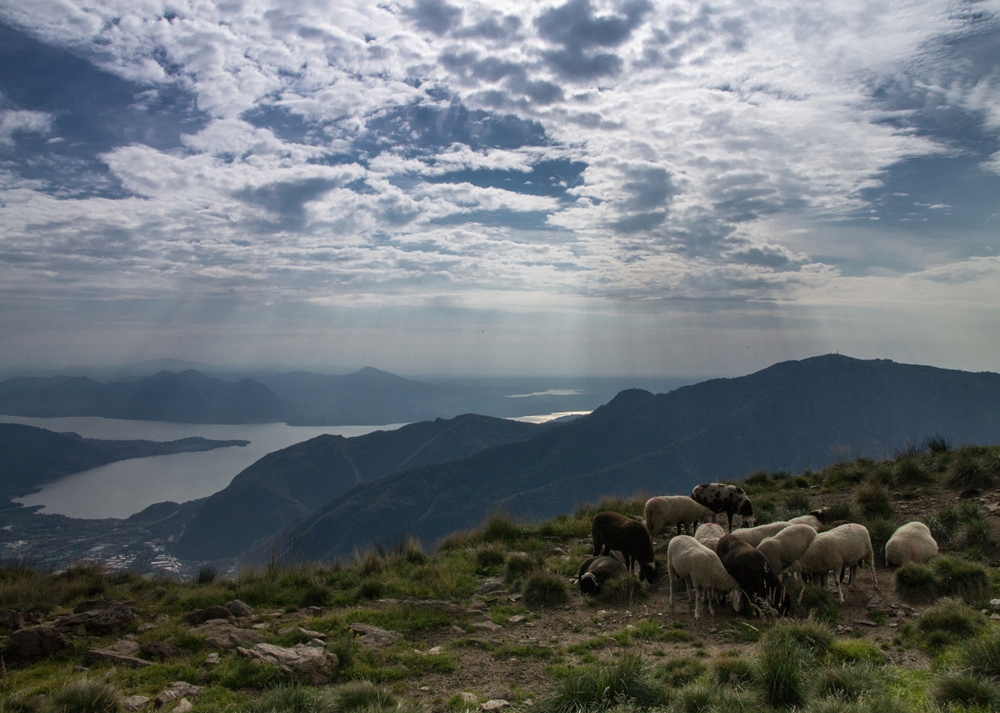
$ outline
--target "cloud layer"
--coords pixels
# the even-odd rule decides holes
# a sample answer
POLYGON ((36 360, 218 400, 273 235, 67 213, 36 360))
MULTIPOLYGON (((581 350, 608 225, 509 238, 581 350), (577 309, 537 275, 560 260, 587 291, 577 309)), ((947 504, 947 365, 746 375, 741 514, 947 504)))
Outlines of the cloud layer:
MULTIPOLYGON (((899 300, 892 309, 961 303, 977 332, 993 324, 973 306, 996 297, 1000 167, 1000 3, 959 4, 929 0, 903 7, 857 2, 830 4, 568 0, 564 3, 336 2, 52 2, 0 4, 0 296, 13 306, 23 300, 153 303, 136 322, 143 334, 167 322, 190 327, 168 305, 240 301, 292 312, 307 325, 309 309, 418 309, 434 324, 441 309, 501 310, 526 331, 551 341, 550 316, 584 331, 548 346, 588 343, 590 331, 625 329, 617 314, 637 320, 630 328, 676 330, 696 323, 716 332, 705 343, 744 343, 741 326, 762 313, 784 315, 800 352, 852 340, 857 324, 835 327, 842 309, 888 310, 886 294, 899 300)), ((0 360, 31 360, 42 312, 7 313, 0 360), (19 339, 29 321, 35 337, 19 339)), ((994 344, 969 336, 977 365, 996 369, 994 344)), ((304 342, 329 338, 316 324, 304 342)), ((869 338, 861 353, 880 350, 869 338)))

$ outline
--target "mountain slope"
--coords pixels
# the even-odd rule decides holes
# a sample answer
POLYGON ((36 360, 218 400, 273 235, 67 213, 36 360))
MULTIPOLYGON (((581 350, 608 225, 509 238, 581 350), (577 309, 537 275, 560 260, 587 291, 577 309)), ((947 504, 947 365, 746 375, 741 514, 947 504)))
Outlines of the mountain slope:
POLYGON ((261 383, 247 378, 233 383, 206 376, 192 370, 179 373, 160 372, 152 376, 130 381, 120 381, 104 384, 85 377, 14 378, 0 384, 0 412, 12 415, 37 417, 94 416, 109 418, 196 423, 264 423, 284 420, 294 409, 294 405, 276 395, 261 383))
POLYGON ((228 487, 208 498, 173 549, 177 556, 195 559, 213 559, 236 556, 260 538, 271 536, 324 503, 346 492, 359 483, 375 481, 398 469, 464 458, 494 445, 526 440, 548 427, 468 414, 448 420, 440 419, 408 425, 393 431, 379 431, 353 438, 323 435, 267 455, 238 474, 228 487))
POLYGON ((979 374, 829 355, 796 362, 785 362, 745 377, 713 380, 656 396, 640 390, 625 391, 589 416, 552 429, 528 441, 490 448, 464 460, 413 468, 355 488, 313 512, 283 535, 281 547, 288 556, 319 560, 342 555, 371 540, 389 541, 409 531, 430 543, 457 528, 470 527, 499 507, 529 518, 544 518, 607 494, 687 492, 697 482, 739 477, 759 469, 816 470, 847 454, 879 455, 928 436, 942 435, 958 443, 1000 441, 1000 374, 979 374))

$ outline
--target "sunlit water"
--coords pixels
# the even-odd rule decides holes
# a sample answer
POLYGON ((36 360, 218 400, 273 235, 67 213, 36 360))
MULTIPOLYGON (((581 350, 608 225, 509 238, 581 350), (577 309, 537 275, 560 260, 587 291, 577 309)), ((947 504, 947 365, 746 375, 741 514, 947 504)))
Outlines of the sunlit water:
POLYGON ((168 501, 181 502, 208 496, 226 487, 239 472, 269 453, 323 434, 335 434, 347 437, 361 435, 377 430, 392 430, 403 424, 379 426, 299 427, 284 424, 220 425, 189 424, 79 417, 44 419, 0 416, 0 422, 27 424, 59 432, 71 431, 87 438, 123 440, 139 439, 166 441, 195 436, 218 440, 250 440, 246 447, 228 447, 200 453, 183 453, 120 461, 79 473, 45 486, 38 492, 16 500, 25 505, 44 505, 43 512, 82 518, 124 518, 158 502, 168 501))
MULTIPOLYGON (((196 436, 216 440, 250 440, 246 447, 227 447, 205 452, 183 453, 120 461, 79 473, 45 486, 37 492, 15 500, 27 506, 43 505, 41 512, 59 514, 79 518, 125 518, 155 503, 167 501, 183 502, 208 496, 225 488, 238 473, 265 455, 323 434, 332 434, 352 437, 378 430, 394 430, 404 424, 375 426, 299 427, 279 423, 242 425, 214 425, 107 419, 95 417, 31 418, 0 415, 0 422, 25 424, 59 432, 74 432, 86 438, 121 440, 143 439, 157 441, 167 441, 196 436)), ((536 423, 568 415, 568 411, 516 419, 536 423)))

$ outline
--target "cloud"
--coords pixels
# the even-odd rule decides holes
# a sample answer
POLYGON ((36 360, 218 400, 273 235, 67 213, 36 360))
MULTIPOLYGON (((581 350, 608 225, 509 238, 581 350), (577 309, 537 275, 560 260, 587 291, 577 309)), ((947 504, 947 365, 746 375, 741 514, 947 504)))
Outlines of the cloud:
POLYGON ((439 36, 443 35, 461 22, 462 9, 449 4, 443 0, 418 0, 413 6, 405 11, 407 16, 411 18, 419 29, 429 32, 439 36))

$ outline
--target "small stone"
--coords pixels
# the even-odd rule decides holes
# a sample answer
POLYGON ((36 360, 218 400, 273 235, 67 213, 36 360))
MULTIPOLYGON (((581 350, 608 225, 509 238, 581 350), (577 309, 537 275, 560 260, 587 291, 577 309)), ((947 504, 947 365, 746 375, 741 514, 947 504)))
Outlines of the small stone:
POLYGON ((860 620, 856 620, 854 624, 861 625, 871 627, 876 627, 879 625, 875 622, 870 620, 862 619, 860 620))
POLYGON ((189 713, 193 708, 192 703, 186 698, 181 698, 177 705, 173 709, 173 713, 189 713))
POLYGON ((474 592, 478 594, 485 594, 504 590, 506 587, 503 581, 498 578, 491 578, 486 579, 474 592))
POLYGON ((508 621, 513 624, 519 623, 525 621, 526 617, 525 615, 519 615, 514 615, 510 617, 508 621))
POLYGON ((458 694, 462 701, 466 703, 476 703, 478 699, 474 693, 468 692, 461 692, 458 694))
POLYGON ((451 632, 460 635, 465 633, 465 630, 460 627, 456 625, 452 625, 450 628, 451 632))
POLYGON ((479 622, 475 622, 471 624, 472 628, 479 630, 488 631, 492 632, 501 630, 503 627, 491 621, 483 621, 479 622))
POLYGON ((507 700, 497 699, 491 699, 480 705, 481 709, 485 711, 495 711, 511 705, 507 700))
POLYGON ((253 626, 250 627, 255 630, 260 630, 267 629, 271 626, 270 625, 266 623, 259 623, 251 625, 253 626))
POLYGON ((154 629, 157 628, 155 624, 149 623, 142 623, 137 628, 137 633, 141 634, 154 629))
POLYGON ((1000 598, 995 599, 990 599, 990 608, 994 611, 1000 611, 1000 598))
POLYGON ((176 681, 169 684, 156 698, 154 702, 154 708, 160 708, 167 703, 180 698, 183 700, 189 698, 197 699, 200 695, 202 691, 201 687, 182 681, 176 681))
POLYGON ((365 645, 371 646, 375 648, 381 648, 392 644, 401 639, 402 635, 398 632, 390 631, 375 626, 358 623, 351 623, 348 628, 360 636, 359 642, 365 645))
POLYGON ((990 615, 990 620, 1000 621, 1000 613, 994 613, 990 615))
POLYGON ((418 689, 421 691, 428 692, 431 690, 429 686, 423 686, 418 689))
POLYGON ((436 655, 440 654, 444 651, 441 646, 435 646, 428 650, 426 653, 430 655, 436 655))
POLYGON ((162 598, 166 595, 166 590, 161 588, 157 588, 148 593, 141 598, 145 601, 154 601, 158 600, 162 598))
POLYGON ((117 653, 128 656, 132 656, 138 653, 140 649, 139 643, 126 639, 120 639, 108 648, 117 653))
POLYGON ((205 659, 205 663, 209 665, 214 665, 219 663, 220 659, 220 654, 217 652, 212 652, 207 655, 205 659))
POLYGON ((304 627, 297 627, 297 631, 301 634, 307 636, 311 639, 325 639, 327 635, 323 633, 303 628, 304 627))
POLYGON ((487 692, 487 698, 490 699, 509 700, 512 696, 510 691, 506 689, 495 689, 487 692))
POLYGON ((137 695, 129 696, 122 699, 123 706, 129 711, 138 711, 147 705, 150 699, 148 697, 137 695))

